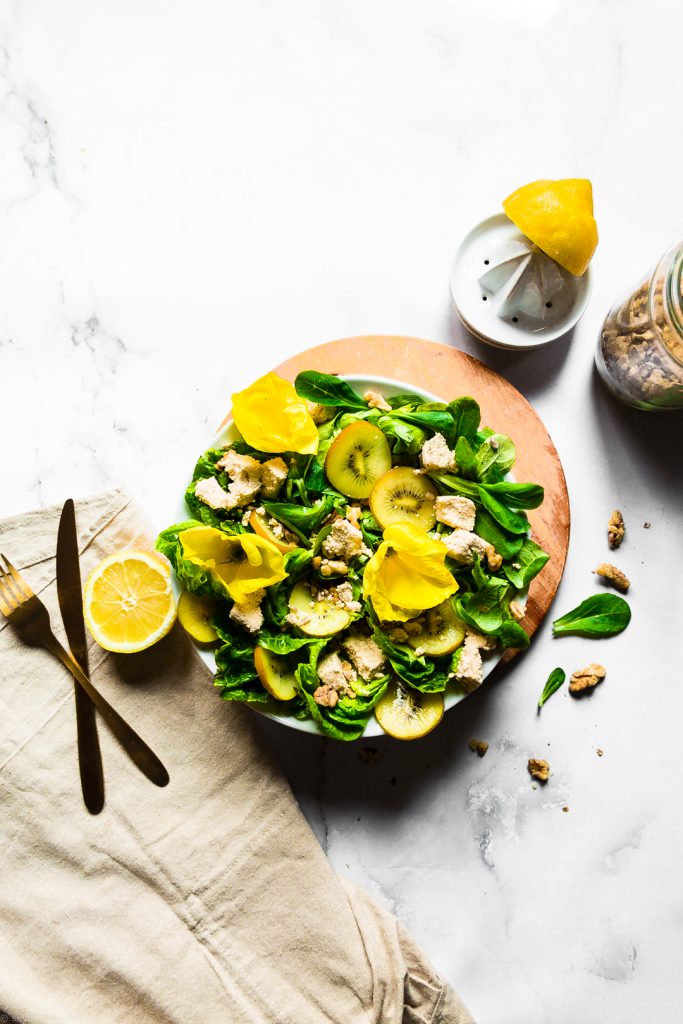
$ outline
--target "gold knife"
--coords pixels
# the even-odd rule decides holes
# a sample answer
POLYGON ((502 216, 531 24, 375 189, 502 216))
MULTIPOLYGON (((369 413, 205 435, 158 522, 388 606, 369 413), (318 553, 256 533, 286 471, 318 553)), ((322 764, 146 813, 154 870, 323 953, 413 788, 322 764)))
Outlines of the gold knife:
MULTIPOLYGON (((88 661, 87 644, 83 614, 83 604, 74 503, 71 498, 65 502, 61 515, 58 533, 56 563, 58 601, 68 641, 73 657, 84 673, 88 675, 88 661)), ((97 727, 95 708, 90 698, 79 684, 74 681, 80 778, 84 802, 91 814, 99 814, 104 804, 104 783, 102 762, 97 727)))

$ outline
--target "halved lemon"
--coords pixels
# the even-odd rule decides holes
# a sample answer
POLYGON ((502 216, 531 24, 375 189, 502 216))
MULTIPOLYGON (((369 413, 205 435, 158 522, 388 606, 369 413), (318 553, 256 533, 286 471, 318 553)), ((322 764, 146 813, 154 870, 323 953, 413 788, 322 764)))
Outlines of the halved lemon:
POLYGON ((597 225, 593 213, 592 183, 586 179, 572 179, 552 180, 542 179, 520 187, 503 201, 503 208, 506 214, 526 237, 564 268, 576 276, 581 276, 587 269, 598 243, 597 225))
POLYGON ((84 594, 84 618, 90 632, 100 646, 112 652, 131 653, 146 649, 166 635, 176 620, 176 604, 171 584, 170 566, 156 555, 142 551, 126 550, 107 557, 93 570, 86 583, 84 594))

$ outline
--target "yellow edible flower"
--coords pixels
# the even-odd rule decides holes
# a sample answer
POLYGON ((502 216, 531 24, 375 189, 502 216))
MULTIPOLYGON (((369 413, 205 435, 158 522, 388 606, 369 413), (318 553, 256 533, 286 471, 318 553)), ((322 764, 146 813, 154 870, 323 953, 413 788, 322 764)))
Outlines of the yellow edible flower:
POLYGON ((427 536, 421 528, 409 523, 397 523, 384 529, 382 542, 367 564, 364 571, 364 596, 371 601, 378 618, 387 621, 407 621, 425 610, 437 606, 458 590, 458 583, 444 564, 446 549, 442 543, 427 536))
POLYGON ((178 534, 184 558, 208 571, 236 603, 242 603, 254 592, 283 580, 287 576, 282 553, 269 541, 253 534, 228 535, 216 528, 204 526, 190 528, 178 534))
POLYGON ((317 429, 304 400, 298 396, 292 384, 272 372, 263 376, 246 389, 232 396, 233 406, 232 412, 235 424, 245 441, 257 450, 271 453, 290 452, 316 454, 319 440, 317 429))

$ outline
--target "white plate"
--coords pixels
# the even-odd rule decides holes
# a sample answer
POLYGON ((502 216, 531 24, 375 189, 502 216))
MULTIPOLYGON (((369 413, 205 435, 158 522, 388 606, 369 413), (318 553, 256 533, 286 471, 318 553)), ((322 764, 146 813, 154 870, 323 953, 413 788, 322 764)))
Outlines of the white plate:
MULTIPOLYGON (((345 375, 344 377, 360 395, 370 389, 377 391, 386 397, 406 392, 411 392, 420 396, 427 402, 449 401, 456 396, 440 397, 409 384, 381 377, 367 377, 356 375, 345 375)), ((271 699, 266 705, 249 705, 255 710, 268 717, 297 730, 322 735, 315 722, 311 719, 298 720, 286 712, 286 705, 271 699)), ((234 441, 237 435, 234 424, 230 421, 216 434, 206 447, 220 447, 234 441)), ((490 674, 502 656, 502 650, 498 648, 490 652, 482 651, 484 679, 490 674)), ((467 695, 457 691, 454 686, 448 686, 444 694, 446 711, 458 703, 467 695)), ((217 670, 213 651, 197 647, 197 652, 213 674, 217 670)), ((364 737, 373 737, 386 735, 372 715, 363 734, 364 737)), ((178 512, 177 523, 188 519, 188 511, 183 501, 178 512)), ((523 608, 526 603, 526 594, 521 594, 515 599, 523 608)), ((180 594, 180 589, 174 577, 173 581, 176 597, 180 594)), ((511 473, 506 475, 510 479, 514 479, 511 473)))

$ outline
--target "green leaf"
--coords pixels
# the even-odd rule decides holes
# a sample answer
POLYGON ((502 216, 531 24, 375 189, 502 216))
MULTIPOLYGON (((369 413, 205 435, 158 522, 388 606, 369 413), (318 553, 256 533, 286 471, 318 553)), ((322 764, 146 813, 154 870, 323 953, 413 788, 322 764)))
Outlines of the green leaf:
POLYGON ((278 655, 283 656, 296 652, 316 642, 314 638, 300 638, 291 636, 287 634, 279 634, 269 635, 262 630, 258 633, 257 646, 264 648, 278 655))
POLYGON ((335 506, 335 499, 330 495, 325 495, 311 507, 307 507, 290 503, 264 501, 263 506, 270 515, 295 533, 307 544, 310 534, 319 528, 324 519, 331 514, 335 506))
POLYGON ((477 469, 480 478, 494 465, 502 472, 509 470, 514 463, 516 456, 516 449, 510 438, 503 434, 495 433, 490 433, 485 439, 476 453, 477 469))
POLYGON ((485 583, 476 590, 456 596, 455 602, 457 614, 468 624, 478 631, 488 635, 495 635, 506 619, 511 618, 507 609, 506 604, 510 589, 508 583, 495 577, 489 577, 485 583))
POLYGON ((558 667, 553 670, 550 674, 543 689, 542 693, 538 701, 538 709, 540 709, 551 696, 561 688, 565 681, 566 675, 563 669, 558 667))
POLYGON ((512 511, 489 493, 484 487, 479 486, 479 499, 484 507, 495 520, 506 530, 514 534, 527 534, 529 530, 529 522, 524 513, 512 511))
POLYGON ((289 612, 288 602, 292 590, 295 585, 309 569, 313 556, 312 551, 298 548, 288 552, 285 556, 285 570, 288 575, 284 580, 267 588, 263 606, 264 615, 267 621, 278 626, 282 626, 289 612))
POLYGON ((448 683, 448 659, 427 658, 416 654, 413 648, 408 645, 394 642, 376 623, 373 629, 373 638, 385 653, 395 674, 410 686, 422 692, 442 692, 448 683))
POLYGON ((525 539, 521 536, 509 533, 503 529, 501 525, 494 520, 487 511, 477 507, 474 532, 492 545, 504 560, 514 558, 522 548, 525 539))
POLYGON ((463 438, 473 445, 479 426, 481 416, 479 404, 471 396, 462 396, 449 404, 448 409, 453 419, 455 426, 455 437, 463 438))
POLYGON ((455 451, 455 458, 457 467, 460 473, 466 477, 472 479, 476 478, 477 470, 477 466, 475 454, 469 442, 464 436, 460 436, 456 442, 455 451))
POLYGON ((453 423, 452 418, 446 410, 436 410, 432 409, 423 411, 417 410, 412 412, 397 410, 387 415, 401 419, 434 432, 443 434, 447 437, 452 434, 453 428, 453 423))
POLYGON ((604 638, 616 635, 625 629, 631 618, 631 609, 627 602, 619 596, 605 593, 594 595, 585 600, 577 607, 553 622, 553 635, 575 634, 598 638, 604 638))
POLYGON ((339 377, 313 370, 301 372, 297 377, 294 384, 297 394, 307 400, 321 405, 355 409, 364 411, 368 409, 367 403, 358 396, 346 381, 339 377))
POLYGON ((468 497, 473 500, 479 500, 479 485, 475 482, 459 477, 454 474, 439 472, 429 473, 429 477, 445 491, 468 497))
POLYGON ((394 439, 393 450, 394 455, 408 454, 417 455, 420 451, 428 436, 427 431, 415 424, 394 416, 387 415, 381 417, 378 421, 378 426, 388 438, 394 439))
POLYGON ((543 568, 549 560, 549 555, 538 545, 527 537, 515 556, 513 564, 504 564, 503 571, 510 582, 519 590, 526 589, 530 582, 543 568))
POLYGON ((423 398, 417 394, 408 392, 406 393, 401 393, 395 396, 387 397, 387 402, 394 410, 406 406, 413 409, 423 404, 423 398))
POLYGON ((544 499, 544 489, 541 485, 530 483, 514 483, 506 481, 502 482, 482 484, 486 491, 511 509, 534 509, 540 506, 544 499))
POLYGON ((498 638, 504 648, 523 650, 527 649, 530 643, 530 637, 517 621, 510 617, 509 619, 505 619, 494 635, 498 638))

